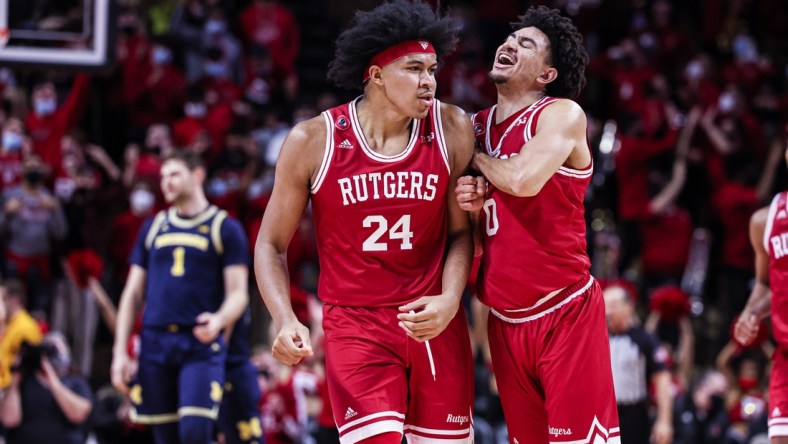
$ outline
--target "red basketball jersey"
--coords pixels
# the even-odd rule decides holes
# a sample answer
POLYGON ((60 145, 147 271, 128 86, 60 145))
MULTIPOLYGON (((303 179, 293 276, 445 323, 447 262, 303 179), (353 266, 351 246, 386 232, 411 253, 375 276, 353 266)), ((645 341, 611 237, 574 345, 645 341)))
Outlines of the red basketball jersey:
POLYGON ((772 201, 769 211, 763 239, 765 249, 769 254, 769 285, 771 289, 771 311, 773 334, 778 343, 783 346, 788 346, 788 193, 782 192, 776 195, 772 201))
MULTIPOLYGON (((538 309, 540 299, 552 292, 574 284, 589 276, 590 262, 586 250, 586 236, 583 199, 593 171, 590 164, 585 170, 577 170, 562 166, 545 184, 537 195, 530 197, 517 197, 506 193, 490 185, 480 218, 484 251, 478 281, 480 300, 500 312, 516 315, 538 309)), ((473 118, 477 146, 491 156, 504 159, 516 156, 534 135, 540 113, 557 98, 545 97, 511 116, 499 124, 495 123, 496 106, 477 113, 473 118)))
POLYGON ((436 100, 425 119, 413 119, 409 143, 399 155, 384 156, 371 150, 361 130, 356 109, 358 100, 323 112, 328 134, 323 162, 312 188, 312 202, 320 267, 318 295, 326 303, 335 305, 377 307, 402 305, 422 296, 440 294, 442 289, 442 274, 447 232, 446 194, 449 184, 449 164, 440 118, 440 103, 436 100))

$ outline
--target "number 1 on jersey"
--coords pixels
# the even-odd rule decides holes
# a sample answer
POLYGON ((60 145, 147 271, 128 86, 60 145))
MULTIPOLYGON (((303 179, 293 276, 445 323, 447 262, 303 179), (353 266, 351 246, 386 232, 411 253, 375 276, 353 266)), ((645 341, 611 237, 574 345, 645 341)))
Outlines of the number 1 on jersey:
POLYGON ((377 229, 363 242, 363 251, 388 251, 388 244, 385 242, 378 242, 381 237, 388 231, 390 240, 401 239, 400 250, 412 250, 412 245, 411 240, 413 233, 410 229, 410 215, 404 215, 388 230, 388 220, 383 215, 370 215, 363 220, 363 228, 371 228, 373 224, 377 224, 377 229))
POLYGON ((183 276, 185 272, 185 249, 182 247, 178 247, 173 250, 173 264, 171 268, 171 275, 177 277, 183 276))

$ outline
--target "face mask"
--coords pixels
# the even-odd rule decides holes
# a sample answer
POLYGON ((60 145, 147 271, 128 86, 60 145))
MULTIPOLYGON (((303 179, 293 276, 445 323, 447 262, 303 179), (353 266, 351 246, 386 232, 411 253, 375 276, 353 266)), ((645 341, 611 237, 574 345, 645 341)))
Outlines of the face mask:
POLYGON ((734 110, 736 106, 736 100, 733 94, 729 93, 724 93, 719 96, 718 103, 718 110, 722 113, 728 113, 734 110))
POLYGON ((738 380, 738 385, 741 390, 746 392, 747 391, 754 389, 758 386, 758 380, 755 378, 740 377, 738 380))
POLYGON ((204 71, 207 76, 214 77, 219 77, 224 76, 226 71, 224 63, 214 62, 209 62, 204 65, 204 71))
POLYGON ((743 35, 735 37, 732 45, 735 56, 742 61, 751 62, 756 62, 759 56, 757 47, 755 42, 751 37, 743 35))
POLYGON ((704 70, 703 64, 699 61, 695 60, 688 63, 685 69, 685 73, 688 78, 693 79, 697 79, 703 76, 704 70))
POLYGON ((44 177, 43 173, 39 171, 33 170, 34 171, 29 171, 24 174, 25 180, 31 185, 36 185, 42 182, 42 181, 44 177))
POLYGON ((22 147, 23 141, 22 136, 18 133, 10 131, 4 131, 2 137, 2 143, 4 148, 10 151, 18 151, 22 147))
POLYGON ((134 35, 136 32, 136 26, 132 25, 125 25, 121 27, 121 30, 125 35, 130 36, 134 35))
POLYGON ((215 34, 222 33, 226 30, 226 26, 224 22, 220 20, 209 20, 205 26, 205 32, 209 34, 215 34))
POLYGON ((131 211, 138 214, 147 213, 153 207, 155 199, 154 195, 149 191, 143 189, 139 189, 134 191, 130 194, 130 202, 129 200, 131 211))
POLYGON ((50 115, 55 112, 56 106, 56 101, 53 99, 39 99, 34 101, 34 109, 36 114, 42 116, 50 115))
POLYGON ((207 189, 209 195, 215 197, 219 197, 223 196, 228 193, 229 187, 226 181, 222 179, 216 178, 210 181, 208 185, 208 191, 207 189))
POLYGON ((184 108, 184 114, 188 117, 199 119, 203 118, 207 112, 206 105, 203 103, 187 103, 184 108))
POLYGON ((166 48, 160 47, 156 47, 153 51, 152 58, 153 64, 160 65, 168 63, 171 61, 171 52, 166 48))

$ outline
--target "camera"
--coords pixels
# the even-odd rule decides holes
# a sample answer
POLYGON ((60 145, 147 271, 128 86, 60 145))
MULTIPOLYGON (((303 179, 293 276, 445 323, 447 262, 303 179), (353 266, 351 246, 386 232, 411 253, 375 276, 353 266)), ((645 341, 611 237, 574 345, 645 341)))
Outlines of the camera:
POLYGON ((18 354, 19 358, 18 363, 13 366, 12 370, 28 375, 32 374, 41 369, 41 358, 44 357, 51 359, 58 357, 58 351, 55 345, 48 343, 44 343, 36 345, 25 342, 21 345, 18 354))

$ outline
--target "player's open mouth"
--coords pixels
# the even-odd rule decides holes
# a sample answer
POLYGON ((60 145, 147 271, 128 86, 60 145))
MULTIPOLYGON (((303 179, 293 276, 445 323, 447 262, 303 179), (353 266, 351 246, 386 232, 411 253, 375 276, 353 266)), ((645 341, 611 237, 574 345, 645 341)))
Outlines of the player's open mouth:
POLYGON ((513 66, 515 63, 515 59, 508 54, 504 52, 501 52, 496 59, 496 65, 507 66, 513 66))

